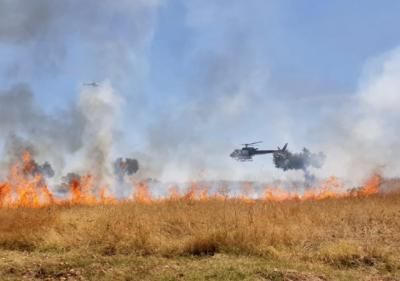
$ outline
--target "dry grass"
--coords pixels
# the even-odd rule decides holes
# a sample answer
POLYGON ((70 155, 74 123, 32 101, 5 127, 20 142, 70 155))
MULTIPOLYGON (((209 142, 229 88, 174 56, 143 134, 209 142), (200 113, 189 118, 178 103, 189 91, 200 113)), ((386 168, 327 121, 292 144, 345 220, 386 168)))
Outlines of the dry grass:
MULTIPOLYGON (((0 273, 17 279, 27 272, 19 270, 20 266, 37 268, 37 264, 26 256, 41 260, 41 267, 29 278, 44 279, 80 279, 99 279, 98 275, 86 271, 87 264, 106 260, 111 263, 110 268, 126 268, 129 259, 140 260, 145 268, 146 261, 168 264, 181 260, 181 265, 194 274, 196 280, 202 280, 202 271, 190 271, 190 265, 198 259, 218 259, 228 257, 238 260, 247 257, 260 261, 272 264, 280 269, 269 268, 261 274, 259 268, 250 266, 237 275, 237 281, 252 276, 258 280, 325 280, 317 274, 324 274, 328 280, 351 280, 347 276, 387 278, 394 280, 400 276, 400 195, 391 195, 363 198, 332 199, 317 201, 272 203, 262 201, 250 203, 238 200, 176 201, 149 204, 129 203, 116 205, 88 207, 84 206, 56 207, 41 209, 0 209, 0 253, 6 253, 7 266, 0 267, 0 273), (48 268, 43 268, 43 256, 59 259, 61 263, 71 257, 76 264, 71 268, 80 268, 81 275, 55 276, 52 272, 61 272, 65 267, 48 264, 48 268), (289 279, 288 267, 309 273, 293 273, 305 278, 289 279), (349 275, 340 275, 346 271, 349 275), (308 279, 308 274, 315 274, 308 279)), ((215 279, 225 280, 225 275, 215 268, 215 279)), ((165 274, 153 279, 162 279, 169 274, 168 269, 165 274)), ((221 264, 221 269, 231 270, 221 264)), ((141 278, 152 275, 150 271, 141 278)), ((191 279, 187 276, 181 280, 191 279)))

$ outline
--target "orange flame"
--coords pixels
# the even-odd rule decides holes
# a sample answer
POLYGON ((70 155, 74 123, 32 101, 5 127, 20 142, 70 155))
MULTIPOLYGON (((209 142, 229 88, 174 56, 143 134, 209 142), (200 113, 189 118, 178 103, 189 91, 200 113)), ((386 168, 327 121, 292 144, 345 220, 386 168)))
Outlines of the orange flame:
MULTIPOLYGON (((210 188, 196 182, 192 182, 188 187, 186 192, 180 193, 177 185, 173 186, 169 188, 169 193, 166 197, 159 199, 154 198, 150 192, 148 183, 143 181, 133 183, 134 191, 129 200, 134 202, 148 204, 168 200, 180 200, 191 201, 196 200, 200 201, 212 199, 216 200, 237 199, 247 203, 253 204, 259 200, 274 202, 290 201, 321 200, 335 198, 342 198, 358 196, 363 197, 379 194, 383 179, 378 173, 374 173, 365 183, 362 187, 348 191, 344 184, 337 178, 331 177, 320 183, 319 186, 307 190, 302 193, 297 191, 288 191, 283 188, 271 186, 267 186, 264 190, 262 197, 257 199, 255 186, 250 182, 245 182, 241 188, 241 195, 234 197, 229 196, 228 188, 225 184, 219 188, 216 193, 210 193, 210 188)), ((99 188, 94 176, 89 174, 78 178, 71 179, 68 186, 68 190, 69 196, 63 199, 57 198, 49 188, 44 177, 37 171, 31 154, 27 150, 21 155, 21 159, 10 168, 9 174, 5 182, 0 182, 0 207, 12 207, 10 208, 22 207, 37 208, 52 205, 63 205, 67 204, 78 205, 115 204, 122 201, 109 194, 107 186, 99 188)))
POLYGON ((178 187, 174 185, 174 186, 169 187, 168 192, 169 193, 168 198, 171 200, 179 200, 179 199, 181 196, 179 192, 179 191, 178 187))
POLYGON ((367 196, 377 194, 381 185, 383 180, 381 175, 380 175, 377 173, 374 174, 374 175, 367 180, 361 189, 359 193, 361 195, 367 196))
POLYGON ((148 204, 152 202, 152 198, 151 194, 149 190, 148 184, 144 182, 139 182, 137 185, 136 183, 134 196, 133 198, 135 202, 138 202, 148 204))

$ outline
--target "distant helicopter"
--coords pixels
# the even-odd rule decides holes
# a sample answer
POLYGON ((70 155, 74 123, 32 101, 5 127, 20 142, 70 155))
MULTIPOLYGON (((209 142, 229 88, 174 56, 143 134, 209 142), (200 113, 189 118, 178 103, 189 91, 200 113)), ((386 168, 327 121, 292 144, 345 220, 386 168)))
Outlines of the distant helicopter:
POLYGON ((287 143, 283 146, 282 150, 279 146, 276 150, 258 150, 260 149, 254 147, 254 145, 261 143, 263 141, 260 141, 256 142, 243 144, 241 145, 245 146, 240 149, 235 149, 229 156, 239 161, 250 161, 254 160, 252 158, 254 155, 269 154, 285 153, 288 144, 287 143))
POLYGON ((94 82, 90 82, 82 83, 83 86, 98 87, 100 86, 100 84, 96 82, 92 81, 94 82))

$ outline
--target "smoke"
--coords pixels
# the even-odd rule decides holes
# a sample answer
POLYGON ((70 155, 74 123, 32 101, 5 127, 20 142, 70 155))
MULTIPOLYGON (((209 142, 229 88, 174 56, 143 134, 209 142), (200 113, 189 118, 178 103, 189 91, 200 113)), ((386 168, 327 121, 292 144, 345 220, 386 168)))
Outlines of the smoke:
POLYGON ((118 158, 113 162, 114 174, 116 177, 116 181, 114 182, 114 186, 113 190, 115 195, 119 198, 125 198, 131 194, 132 185, 134 180, 131 176, 135 174, 139 169, 139 164, 138 160, 130 158, 118 158))
POLYGON ((278 151, 273 154, 273 160, 275 167, 284 171, 291 170, 301 170, 304 172, 305 186, 311 186, 316 180, 316 176, 310 173, 309 168, 321 168, 326 158, 325 154, 321 152, 317 153, 311 153, 308 149, 304 148, 301 153, 292 153, 287 150, 282 150, 278 151))
POLYGON ((55 173, 51 166, 48 162, 46 162, 42 165, 37 165, 36 163, 38 172, 39 173, 47 177, 53 177, 55 173))
POLYGON ((110 163, 112 163, 112 151, 115 137, 118 128, 117 124, 118 112, 120 112, 120 106, 123 101, 121 97, 117 94, 108 82, 103 82, 100 87, 83 87, 80 97, 78 107, 84 117, 85 125, 82 137, 83 145, 80 151, 85 159, 83 165, 82 169, 88 169, 96 175, 97 179, 101 182, 111 182, 112 174, 110 163))
MULTIPOLYGON (((64 194, 73 183, 81 181, 81 174, 93 176, 95 187, 107 186, 122 197, 130 193, 131 187, 123 181, 124 175, 131 175, 138 170, 138 161, 134 159, 118 159, 115 163, 120 165, 117 183, 114 179, 114 174, 112 168, 113 150, 115 143, 115 138, 118 134, 118 113, 123 100, 106 80, 98 87, 82 87, 79 100, 77 103, 71 105, 68 111, 77 114, 53 116, 46 114, 36 105, 31 92, 26 86, 15 86, 0 97, 2 103, 0 104, 2 117, 6 122, 0 122, 1 132, 6 140, 4 148, 6 158, 1 162, 3 178, 9 167, 22 161, 21 159, 26 153, 27 157, 23 159, 23 172, 26 177, 33 177, 40 175, 49 179, 56 174, 50 163, 61 158, 65 164, 57 168, 58 177, 53 180, 53 185, 59 193, 64 194), (39 164, 34 158, 36 156, 47 159, 43 164, 39 164), (73 120, 73 125, 66 120, 73 120)), ((46 184, 43 177, 42 184, 46 184)))
POLYGON ((124 178, 124 176, 128 176, 132 175, 137 172, 139 168, 139 164, 137 160, 136 159, 126 158, 125 160, 122 158, 118 158, 114 163, 114 172, 117 176, 120 181, 122 182, 124 178))
POLYGON ((323 170, 323 175, 330 173, 357 183, 362 182, 369 174, 378 169, 386 176, 391 177, 398 176, 400 172, 400 165, 398 160, 400 155, 396 149, 400 144, 399 133, 400 107, 400 79, 400 49, 397 48, 378 57, 370 59, 364 68, 363 74, 360 80, 357 92, 353 95, 353 99, 347 102, 345 106, 337 109, 334 115, 327 120, 323 120, 322 141, 322 147, 329 155, 328 160, 323 170))
MULTIPOLYGON (((173 76, 177 83, 178 92, 172 95, 163 97, 161 108, 156 114, 158 120, 153 120, 145 130, 146 151, 147 161, 140 159, 142 171, 147 170, 147 165, 152 165, 151 176, 162 180, 183 181, 197 179, 232 179, 265 180, 269 173, 264 169, 262 174, 259 167, 242 166, 232 161, 227 155, 241 143, 268 136, 271 140, 271 146, 276 144, 268 134, 285 121, 286 117, 278 117, 278 108, 274 99, 267 102, 264 98, 269 89, 269 70, 263 56, 259 56, 262 48, 255 40, 255 33, 264 27, 260 26, 257 18, 242 17, 240 13, 252 14, 260 11, 261 2, 253 3, 231 2, 227 6, 223 2, 203 1, 184 1, 185 15, 183 23, 185 31, 189 32, 195 46, 186 53, 178 54, 184 71, 183 76, 173 76), (240 22, 233 20, 240 17, 240 22)), ((174 67, 168 67, 165 71, 174 73, 174 67)))
POLYGON ((23 44, 41 35, 46 34, 51 26, 51 25, 57 18, 54 12, 58 9, 62 8, 62 5, 56 4, 56 2, 49 0, 29 1, 29 2, 18 0, 2 0, 0 3, 0 40, 6 42, 23 44))
POLYGON ((301 153, 292 153, 287 150, 282 151, 278 151, 273 154, 273 160, 276 168, 281 169, 285 171, 290 170, 301 170, 306 171, 310 167, 317 168, 321 168, 325 160, 326 156, 322 152, 318 153, 311 153, 308 149, 304 148, 301 153))
MULTIPOLYGON (((73 171, 83 174, 90 171, 100 184, 112 184, 114 175, 112 166, 116 147, 122 138, 122 133, 118 129, 121 107, 126 103, 131 105, 141 94, 140 85, 145 80, 148 69, 146 53, 154 32, 157 11, 162 1, 154 0, 126 0, 116 1, 106 0, 101 2, 89 0, 83 4, 79 1, 56 2, 49 0, 27 1, 19 0, 0 0, 0 47, 7 55, 3 56, 0 71, 4 72, 4 85, 8 85, 8 89, 0 90, 0 144, 11 143, 16 137, 22 143, 21 148, 9 149, 4 150, 5 157, 0 162, 2 177, 7 171, 6 167, 12 162, 10 154, 18 154, 27 147, 32 147, 39 161, 49 161, 54 169, 56 180, 60 180, 63 174, 73 171), (74 88, 84 80, 102 81, 99 88, 82 87, 77 94, 74 88), (130 98, 126 100, 122 99, 121 90, 134 83, 137 90, 134 95, 124 92, 130 98), (118 86, 118 93, 107 81, 111 81, 118 86), (60 101, 61 109, 54 105, 53 101, 60 101), (18 81, 30 81, 30 83, 22 83, 18 81)), ((138 106, 134 118, 139 116, 138 106)))
POLYGON ((54 176, 54 171, 50 164, 47 162, 41 165, 36 162, 36 161, 32 159, 28 162, 23 164, 25 165, 25 166, 23 170, 26 176, 34 176, 39 175, 43 176, 47 178, 50 178, 54 176))
POLYGON ((81 175, 77 173, 70 172, 61 178, 61 184, 57 185, 55 191, 63 195, 71 190, 71 186, 75 183, 77 183, 81 182, 81 175))
POLYGON ((38 154, 46 154, 46 151, 53 155, 58 150, 62 152, 75 152, 82 144, 81 139, 75 137, 82 134, 83 130, 82 114, 73 106, 63 111, 59 111, 57 115, 48 115, 34 102, 33 94, 28 85, 22 84, 12 85, 8 90, 0 91, 0 137, 10 137, 11 141, 14 135, 18 133, 23 137, 29 139, 30 142, 35 144, 38 154))
POLYGON ((17 85, 6 91, 0 95, 0 137, 5 138, 4 149, 5 156, 1 162, 3 178, 8 167, 20 159, 24 152, 28 152, 33 156, 42 159, 45 163, 41 165, 32 159, 28 165, 31 176, 38 173, 51 178, 57 172, 57 180, 67 171, 78 171, 82 173, 91 173, 99 184, 112 184, 113 180, 112 159, 115 138, 118 128, 118 114, 123 99, 117 94, 109 83, 105 81, 98 87, 82 87, 79 100, 64 111, 60 111, 55 115, 46 114, 35 102, 32 93, 26 85, 17 85), (56 163, 55 169, 48 163, 56 163))
MULTIPOLYGON (((275 11, 271 3, 266 10, 263 1, 248 3, 234 1, 228 5, 224 2, 192 0, 183 3, 185 14, 182 24, 190 36, 191 49, 181 53, 174 44, 170 49, 177 64, 159 62, 153 66, 163 73, 170 73, 176 84, 156 85, 155 91, 165 93, 164 97, 147 95, 148 80, 151 69, 148 60, 149 50, 159 52, 156 46, 151 46, 156 27, 158 8, 163 1, 128 0, 114 1, 71 1, 57 2, 49 0, 26 1, 20 0, 0 0, 0 43, 17 54, 4 59, 1 70, 7 73, 4 89, 0 90, 0 139, 7 143, 1 166, 11 163, 11 155, 32 146, 39 163, 51 163, 57 179, 72 171, 81 174, 91 171, 100 183, 109 184, 128 175, 136 169, 134 159, 119 159, 114 163, 115 155, 122 155, 119 144, 125 140, 124 154, 128 149, 140 151, 135 157, 140 161, 140 176, 165 180, 216 179, 267 180, 292 176, 291 172, 304 171, 306 178, 313 178, 312 169, 321 168, 317 176, 336 175, 359 182, 372 170, 379 166, 388 177, 400 173, 399 154, 395 149, 400 143, 398 136, 400 99, 400 51, 396 49, 368 63, 357 91, 346 95, 353 97, 342 102, 347 104, 340 107, 320 95, 321 101, 306 106, 298 101, 308 89, 306 83, 293 85, 293 77, 284 75, 284 90, 296 93, 284 96, 271 77, 279 76, 270 65, 268 42, 275 11), (236 163, 226 156, 241 143, 257 139, 268 140, 267 147, 283 142, 306 144, 312 150, 324 151, 328 156, 323 166, 325 156, 304 150, 300 153, 288 153, 273 159, 278 170, 272 166, 269 156, 260 156, 252 163, 236 163), (86 79, 104 81, 99 88, 82 87, 77 94, 69 88, 86 79), (61 83, 50 90, 35 86, 40 81, 53 81, 57 84, 60 80, 74 80, 61 83), (324 113, 325 119, 315 118, 322 103, 334 113, 324 113), (119 126, 125 108, 125 128, 131 138, 126 140, 119 126), (59 100, 62 109, 52 107, 52 100, 59 100), (22 143, 21 148, 8 146, 16 140, 22 143), (137 138, 143 142, 142 146, 130 140, 137 138), (41 102, 35 101, 32 88, 41 102), (42 74, 47 79, 33 79, 42 74), (149 108, 145 101, 156 103, 149 108), (57 99, 65 94, 69 99, 57 99), (30 85, 18 81, 31 81, 30 85)), ((168 37, 172 32, 161 30, 168 37)))
MULTIPOLYGON (((12 1, 0 0, 2 19, 12 28, 0 30, 0 42, 20 52, 21 56, 15 56, 4 67, 15 71, 8 71, 10 81, 22 79, 36 81, 38 73, 48 79, 59 72, 68 74, 68 80, 73 72, 82 79, 109 80, 120 89, 129 84, 129 91, 122 91, 131 109, 129 115, 131 121, 126 122, 132 135, 144 137, 145 146, 139 149, 132 145, 127 148, 141 151, 141 176, 183 180, 199 178, 229 178, 233 177, 250 179, 264 174, 258 169, 240 167, 226 156, 238 141, 238 134, 246 141, 251 137, 246 131, 254 132, 262 120, 268 119, 271 123, 269 130, 273 131, 275 126, 281 126, 285 119, 276 115, 279 110, 274 101, 263 102, 264 107, 259 111, 255 111, 267 90, 269 70, 260 58, 263 47, 256 41, 257 31, 249 33, 250 27, 258 26, 258 31, 266 27, 258 25, 260 17, 249 18, 231 26, 231 19, 239 17, 244 8, 250 13, 261 11, 259 3, 246 5, 239 2, 229 6, 198 1, 183 3, 186 17, 182 23, 191 33, 197 46, 182 57, 182 64, 191 69, 182 78, 181 91, 174 98, 162 100, 162 109, 155 111, 154 118, 140 119, 139 112, 145 108, 142 103, 134 103, 142 92, 141 85, 145 84, 149 67, 146 61, 151 40, 154 35, 158 8, 163 1, 103 1, 99 4, 95 1, 71 1, 60 3, 47 0, 38 0, 27 5, 21 0, 12 1), (218 14, 221 9, 222 22, 215 20, 201 22, 209 12, 218 14), (207 30, 210 26, 216 26, 211 35, 207 30), (217 43, 211 38, 219 38, 217 43)), ((50 134, 42 143, 39 138, 32 141, 40 156, 52 163, 57 173, 94 169, 102 181, 109 182, 113 174, 112 161, 116 143, 121 139, 111 127, 118 123, 114 115, 122 110, 120 104, 106 108, 103 104, 114 99, 98 97, 100 103, 94 102, 96 94, 80 93, 78 104, 66 105, 68 114, 48 114, 39 108, 34 108, 32 116, 21 118, 21 123, 39 113, 44 122, 39 121, 32 125, 30 131, 10 125, 10 131, 31 140, 31 131, 38 132, 49 120, 57 119, 48 126, 50 134), (96 105, 106 111, 96 110, 96 105), (72 124, 65 127, 64 122, 72 124)), ((63 83, 60 87, 54 86, 54 93, 74 95, 63 90, 63 83)), ((50 94, 38 92, 42 99, 51 98, 50 94)), ((82 89, 83 93, 96 89, 82 89)))
POLYGON ((34 177, 38 175, 48 178, 54 178, 55 172, 51 164, 47 160, 43 164, 39 164, 35 159, 38 153, 35 147, 29 141, 22 138, 13 134, 9 134, 4 145, 5 157, 0 163, 0 169, 1 167, 0 176, 5 177, 10 167, 18 163, 22 164, 23 168, 23 172, 26 177, 34 177))
POLYGON ((125 0, 117 1, 107 0, 100 2, 93 0, 88 0, 83 5, 81 1, 75 0, 65 1, 39 0, 27 2, 23 0, 0 0, 0 43, 5 43, 5 48, 16 46, 20 54, 12 60, 5 60, 4 71, 9 79, 55 75, 73 70, 76 71, 75 66, 69 70, 68 59, 76 60, 76 51, 81 52, 77 55, 85 60, 88 73, 104 79, 120 80, 127 77, 128 72, 142 76, 143 71, 141 67, 146 69, 146 62, 140 58, 152 37, 157 9, 162 1, 154 0, 137 0, 133 1, 125 0), (71 43, 79 41, 83 44, 78 49, 72 48, 71 43))

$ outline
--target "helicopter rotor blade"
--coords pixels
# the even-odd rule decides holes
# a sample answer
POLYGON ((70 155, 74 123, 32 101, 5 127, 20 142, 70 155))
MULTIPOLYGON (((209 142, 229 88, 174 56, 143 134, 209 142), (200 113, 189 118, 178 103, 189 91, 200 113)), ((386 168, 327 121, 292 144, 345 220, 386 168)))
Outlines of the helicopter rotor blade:
POLYGON ((241 145, 248 146, 257 144, 262 143, 262 141, 258 141, 256 142, 243 144, 241 145))

